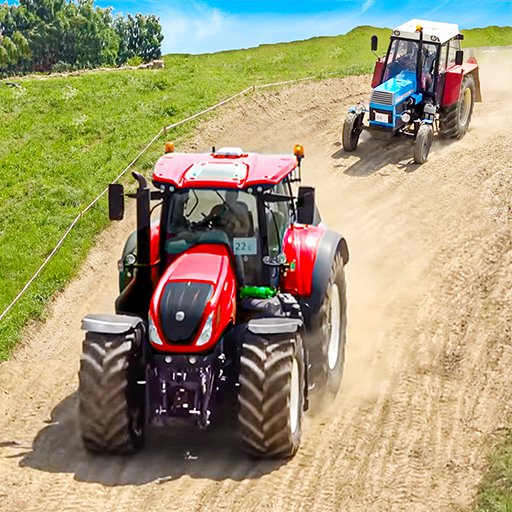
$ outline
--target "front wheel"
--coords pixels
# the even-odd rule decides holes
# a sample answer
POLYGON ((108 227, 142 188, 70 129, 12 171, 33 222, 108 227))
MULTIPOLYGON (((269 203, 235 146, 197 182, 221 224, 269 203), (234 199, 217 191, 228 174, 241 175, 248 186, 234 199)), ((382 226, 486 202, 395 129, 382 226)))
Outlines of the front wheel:
POLYGON ((357 114, 354 112, 349 112, 345 120, 343 128, 342 142, 344 150, 350 152, 355 150, 357 146, 360 134, 362 130, 363 114, 357 114))
POLYGON ((416 136, 414 150, 414 159, 415 163, 422 164, 426 161, 433 142, 433 130, 432 125, 428 124, 422 124, 420 127, 416 136))
POLYGON ((130 333, 118 335, 87 333, 83 346, 79 376, 79 421, 82 439, 85 447, 88 451, 98 453, 130 453, 135 451, 143 444, 145 429, 145 397, 144 388, 136 382, 141 378, 140 362, 141 332, 137 329, 130 333))
POLYGON ((276 335, 258 336, 246 332, 242 347, 240 361, 240 386, 238 400, 239 405, 238 420, 240 434, 244 447, 249 454, 258 457, 292 457, 300 446, 304 405, 305 372, 303 346, 300 335, 291 336, 276 335))

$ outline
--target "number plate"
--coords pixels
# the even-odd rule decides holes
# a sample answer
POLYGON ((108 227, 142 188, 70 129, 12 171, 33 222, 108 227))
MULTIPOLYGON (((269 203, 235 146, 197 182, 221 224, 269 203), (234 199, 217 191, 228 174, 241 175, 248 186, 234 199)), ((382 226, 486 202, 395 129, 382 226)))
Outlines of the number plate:
POLYGON ((375 121, 389 124, 389 115, 376 112, 375 113, 375 121))
POLYGON ((233 251, 235 255, 257 255, 257 237, 251 238, 238 238, 234 237, 233 240, 233 251))

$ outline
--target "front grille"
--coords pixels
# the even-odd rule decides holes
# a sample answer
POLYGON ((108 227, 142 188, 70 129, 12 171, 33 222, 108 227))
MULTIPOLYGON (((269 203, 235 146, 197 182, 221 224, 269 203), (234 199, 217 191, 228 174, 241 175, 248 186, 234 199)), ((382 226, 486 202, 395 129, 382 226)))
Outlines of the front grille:
POLYGON ((170 342, 174 344, 191 345, 197 335, 206 305, 213 295, 214 288, 210 283, 198 282, 171 282, 165 285, 160 302, 160 320, 164 333, 170 342))
POLYGON ((372 93, 371 102, 376 104, 392 106, 393 104, 393 93, 385 91, 380 91, 374 90, 372 93))

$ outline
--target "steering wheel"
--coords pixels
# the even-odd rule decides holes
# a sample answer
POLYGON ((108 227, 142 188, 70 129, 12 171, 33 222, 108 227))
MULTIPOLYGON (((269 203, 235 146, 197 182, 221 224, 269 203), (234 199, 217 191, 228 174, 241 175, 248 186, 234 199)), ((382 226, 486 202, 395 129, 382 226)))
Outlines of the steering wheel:
POLYGON ((193 229, 207 227, 205 228, 212 229, 213 227, 213 222, 218 219, 220 219, 222 215, 224 212, 223 211, 211 217, 210 216, 206 216, 201 220, 197 222, 191 222, 190 226, 193 229))

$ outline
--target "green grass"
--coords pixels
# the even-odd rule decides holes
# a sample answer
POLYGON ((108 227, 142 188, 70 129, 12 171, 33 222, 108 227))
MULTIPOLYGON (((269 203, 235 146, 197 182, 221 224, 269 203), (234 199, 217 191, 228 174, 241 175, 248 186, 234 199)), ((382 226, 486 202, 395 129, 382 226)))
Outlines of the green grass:
MULTIPOLYGON (((80 77, 52 78, 47 80, 23 79, 21 89, 0 82, 0 271, 0 312, 6 307, 33 274, 75 217, 138 153, 161 128, 197 112, 251 85, 306 77, 329 78, 371 72, 375 59, 369 49, 370 35, 377 34, 380 40, 380 52, 385 51, 390 30, 359 27, 344 36, 316 38, 300 42, 262 46, 252 49, 194 56, 186 55, 169 55, 164 58, 166 69, 88 73, 80 77)), ((108 224, 105 197, 81 220, 56 255, 20 301, 0 323, 0 360, 8 358, 20 336, 22 328, 30 318, 44 318, 47 301, 76 274, 97 233, 108 224)), ((163 150, 163 138, 143 158, 136 168, 148 172, 163 150)), ((178 140, 190 133, 196 121, 180 127, 168 135, 169 139, 178 140)), ((485 40, 485 33, 478 33, 478 41, 485 40)), ((464 42, 473 44, 471 32, 464 42)))
POLYGON ((478 512, 512 512, 512 431, 510 431, 501 441, 491 454, 489 458, 489 469, 481 485, 479 500, 478 512))
POLYGON ((492 26, 484 28, 467 30, 461 30, 465 37, 462 45, 465 49, 467 47, 490 46, 507 46, 512 45, 512 27, 503 27, 492 26))

